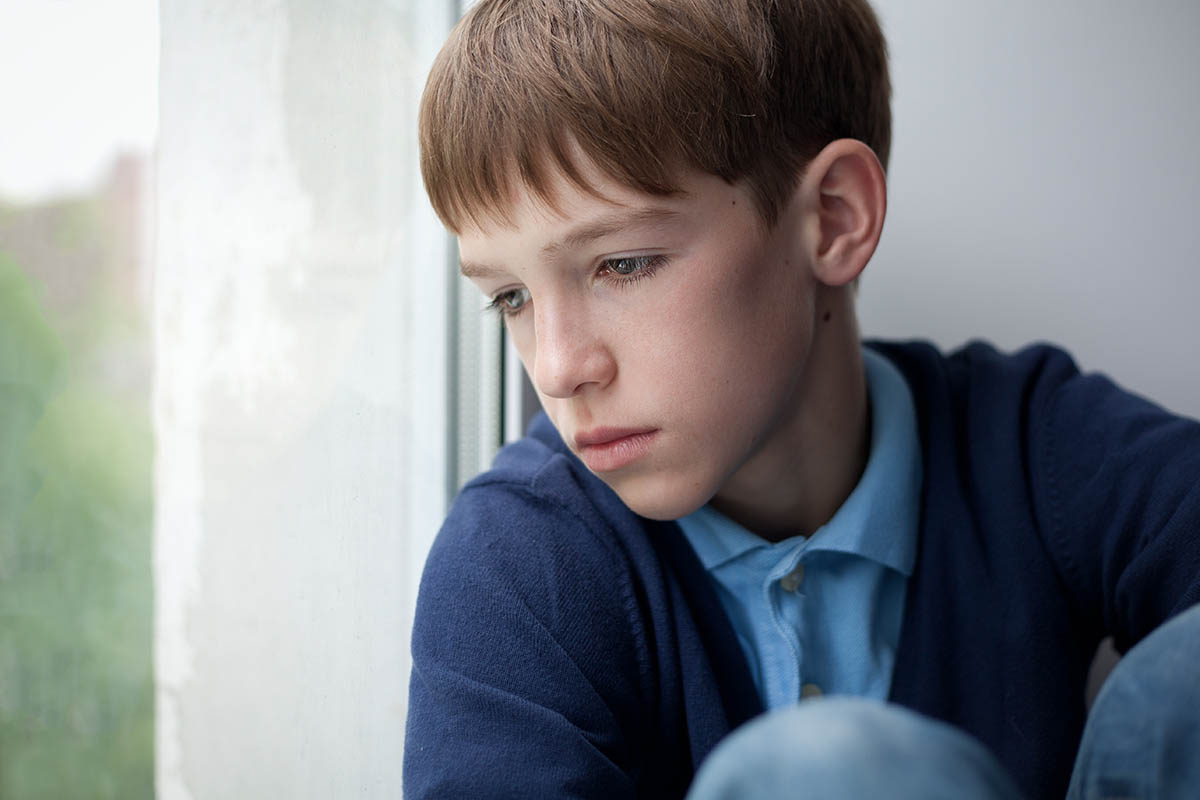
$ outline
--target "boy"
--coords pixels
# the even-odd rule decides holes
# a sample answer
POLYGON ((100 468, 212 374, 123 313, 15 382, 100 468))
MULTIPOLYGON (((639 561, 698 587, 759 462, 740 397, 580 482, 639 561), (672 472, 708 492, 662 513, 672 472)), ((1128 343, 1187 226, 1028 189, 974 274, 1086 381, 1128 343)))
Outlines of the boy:
MULTIPOLYGON (((421 107, 422 169, 434 208, 459 239, 462 268, 502 315, 546 412, 457 498, 426 566, 413 636, 414 663, 405 769, 407 796, 683 797, 746 796, 755 780, 860 797, 877 778, 891 795, 932 796, 949 781, 959 796, 1064 796, 1084 726, 1083 684, 1095 645, 1109 634, 1124 651, 1200 599, 1200 424, 1174 417, 1094 376, 1081 376, 1065 353, 1041 346, 1007 357, 980 343, 946 357, 925 344, 859 343, 853 289, 879 241, 885 214, 890 121, 886 44, 864 0, 484 0, 461 20, 436 62, 421 107), (781 710, 754 721, 717 749, 724 736, 769 708, 781 710)), ((1148 714, 1150 759, 1197 739, 1177 740, 1173 710, 1195 729, 1196 688, 1177 671, 1143 668, 1199 649, 1200 618, 1194 610, 1154 633, 1126 669, 1169 707, 1148 714)), ((1102 699, 1091 720, 1072 792, 1139 790, 1091 767, 1119 766, 1099 723, 1102 699)), ((1171 770, 1150 788, 1164 793, 1188 778, 1171 770)))

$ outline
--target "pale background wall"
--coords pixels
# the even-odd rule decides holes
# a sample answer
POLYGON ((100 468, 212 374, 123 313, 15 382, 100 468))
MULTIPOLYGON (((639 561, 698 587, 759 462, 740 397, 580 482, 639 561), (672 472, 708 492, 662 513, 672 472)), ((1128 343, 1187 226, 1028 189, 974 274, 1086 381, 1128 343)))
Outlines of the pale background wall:
POLYGON ((891 44, 894 85, 895 134, 890 174, 890 209, 882 244, 861 285, 860 310, 865 335, 930 338, 946 347, 980 335, 1009 348, 1042 338, 1066 345, 1084 367, 1099 370, 1178 411, 1200 417, 1200 316, 1200 148, 1196 144, 1200 129, 1200 5, 1191 0, 1156 0, 1152 2, 1011 0, 984 3, 955 0, 874 0, 891 44))

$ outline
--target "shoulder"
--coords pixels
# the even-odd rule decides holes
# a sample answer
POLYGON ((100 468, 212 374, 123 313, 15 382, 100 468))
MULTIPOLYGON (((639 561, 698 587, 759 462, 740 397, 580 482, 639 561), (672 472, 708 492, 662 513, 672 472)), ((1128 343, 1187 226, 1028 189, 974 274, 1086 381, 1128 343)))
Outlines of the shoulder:
POLYGON ((439 796, 494 792, 508 780, 536 796, 562 795, 560 782, 578 780, 604 794, 620 795, 637 760, 636 733, 644 727, 649 667, 643 619, 633 589, 633 561, 618 547, 620 516, 550 435, 536 426, 533 435, 503 449, 491 469, 468 483, 458 496, 428 556, 421 581, 411 639, 413 661, 406 746, 406 795, 439 796))
POLYGON ((1014 352, 1003 352, 990 343, 975 340, 945 354, 931 343, 922 341, 870 341, 866 344, 886 356, 901 370, 919 401, 934 402, 939 395, 954 403, 969 401, 1010 400, 1014 393, 1024 404, 1046 400, 1060 387, 1078 377, 1080 372, 1073 358, 1063 349, 1046 343, 1032 344, 1014 352))
POLYGON ((1146 399, 1122 388, 1102 373, 1081 371, 1072 357, 1061 348, 1040 342, 1007 354, 984 342, 975 341, 946 354, 927 342, 874 342, 868 343, 895 363, 910 384, 925 443, 941 438, 969 444, 972 449, 992 456, 1009 451, 1036 472, 1053 468, 1086 475, 1080 468, 1119 453, 1131 462, 1174 449, 1171 444, 1195 437, 1196 421, 1176 416, 1146 399))
POLYGON ((1009 354, 978 341, 945 355, 925 342, 873 344, 898 365, 910 384, 918 411, 927 475, 926 504, 956 510, 955 523, 989 525, 998 533, 988 546, 995 549, 1013 544, 1012 563, 1028 564, 1028 553, 1046 552, 1078 607, 1102 618, 1095 626, 1115 634, 1119 643, 1133 642, 1179 607, 1200 597, 1200 422, 1171 413, 1147 399, 1122 388, 1102 373, 1081 371, 1066 351, 1040 343, 1009 354))
POLYGON ((640 532, 641 521, 568 452, 544 417, 532 426, 531 435, 502 449, 491 469, 467 483, 456 499, 427 557, 418 600, 418 626, 477 628, 495 624, 497 615, 517 614, 563 643, 584 630, 598 637, 629 630, 637 611, 633 586, 633 557, 620 540, 640 532))
POLYGON ((945 354, 928 342, 868 342, 895 363, 904 374, 920 406, 947 406, 949 410, 995 419, 1008 418, 1030 433, 1065 436, 1073 432, 1088 438, 1094 443, 1114 441, 1113 426, 1135 426, 1160 424, 1181 432, 1194 426, 1195 421, 1172 414, 1151 401, 1121 387, 1101 372, 1082 372, 1070 354, 1056 346, 1040 342, 1012 352, 1003 352, 987 342, 974 341, 945 354))
POLYGON ((468 482, 457 496, 431 551, 430 561, 467 559, 477 564, 485 554, 510 553, 513 559, 571 553, 571 559, 576 561, 590 553, 605 559, 613 548, 614 529, 624 524, 637 526, 637 520, 609 488, 597 479, 567 450, 544 415, 539 415, 527 436, 501 449, 490 469, 468 482))

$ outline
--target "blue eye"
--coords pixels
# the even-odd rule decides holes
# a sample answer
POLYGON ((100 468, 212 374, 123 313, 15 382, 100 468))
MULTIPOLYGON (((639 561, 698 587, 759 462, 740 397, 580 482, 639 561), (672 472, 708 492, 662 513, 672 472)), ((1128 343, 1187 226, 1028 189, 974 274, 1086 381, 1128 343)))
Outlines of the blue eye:
MULTIPOLYGON (((649 277, 668 261, 668 256, 661 254, 609 258, 601 262, 597 276, 600 281, 617 286, 628 286, 636 282, 649 277)), ((523 287, 503 291, 493 296, 487 308, 506 318, 511 318, 521 313, 532 299, 529 290, 523 287)))
POLYGON ((529 289, 521 288, 505 291, 495 296, 489 304, 489 308, 505 316, 511 316, 520 312, 530 299, 529 289))
POLYGON ((603 266, 616 275, 624 277, 632 276, 650 269, 658 264, 662 257, 657 255, 643 255, 645 256, 623 257, 610 259, 603 262, 603 266))

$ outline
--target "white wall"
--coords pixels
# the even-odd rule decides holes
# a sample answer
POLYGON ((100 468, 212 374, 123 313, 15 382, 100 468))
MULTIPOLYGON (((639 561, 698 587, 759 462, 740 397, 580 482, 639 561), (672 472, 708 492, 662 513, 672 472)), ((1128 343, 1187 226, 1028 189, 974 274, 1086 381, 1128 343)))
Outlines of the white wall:
POLYGON ((423 557, 444 513, 447 477, 447 321, 450 292, 447 240, 426 204, 417 174, 414 109, 432 57, 452 22, 451 4, 440 0, 209 0, 162 2, 161 116, 155 304, 156 390, 156 551, 157 791, 165 799, 399 797, 411 613, 423 557))
POLYGON ((882 244, 863 281, 859 307, 865 335, 930 338, 946 347, 980 335, 1009 348, 1043 338, 1066 345, 1084 367, 1098 370, 1180 412, 1200 417, 1200 316, 1200 148, 1196 143, 1200 130, 1200 5, 1191 0, 1156 0, 1146 3, 1022 0, 982 3, 957 0, 874 0, 892 48, 895 130, 890 173, 890 209, 882 244))

